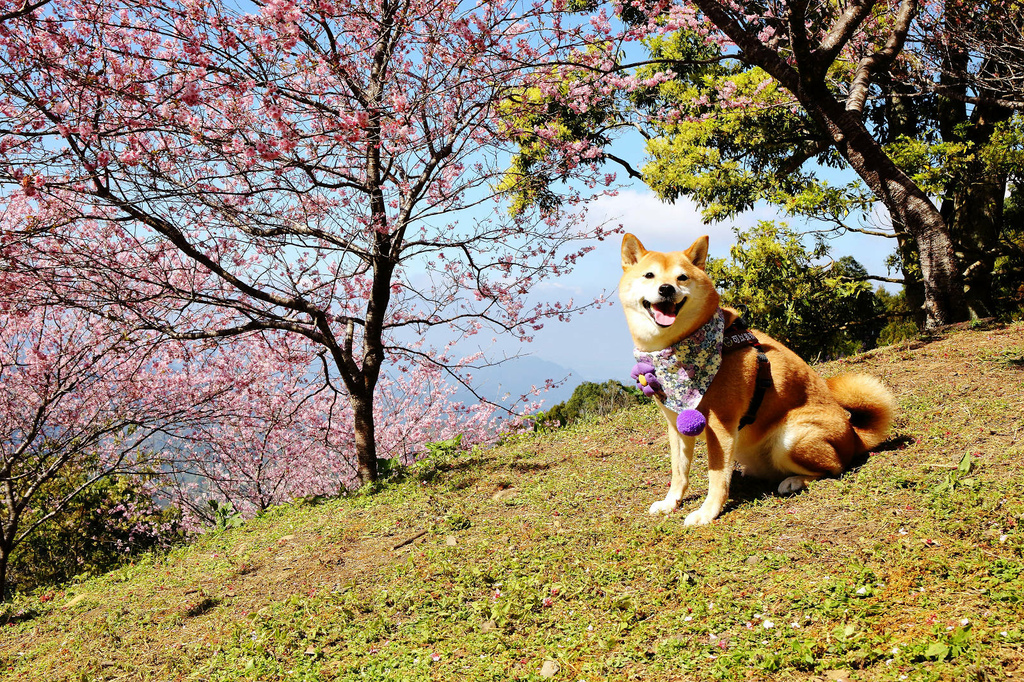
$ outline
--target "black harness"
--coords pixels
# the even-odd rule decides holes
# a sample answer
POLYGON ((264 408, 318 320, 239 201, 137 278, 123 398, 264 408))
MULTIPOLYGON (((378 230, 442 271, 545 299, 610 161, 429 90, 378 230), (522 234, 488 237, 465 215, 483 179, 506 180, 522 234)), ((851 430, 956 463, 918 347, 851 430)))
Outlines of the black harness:
POLYGON ((756 349, 758 365, 754 392, 747 411, 739 421, 739 430, 755 421, 757 412, 762 404, 766 391, 773 386, 770 363, 763 348, 749 329, 743 317, 739 317, 725 330, 723 338, 723 354, 751 346, 756 349))

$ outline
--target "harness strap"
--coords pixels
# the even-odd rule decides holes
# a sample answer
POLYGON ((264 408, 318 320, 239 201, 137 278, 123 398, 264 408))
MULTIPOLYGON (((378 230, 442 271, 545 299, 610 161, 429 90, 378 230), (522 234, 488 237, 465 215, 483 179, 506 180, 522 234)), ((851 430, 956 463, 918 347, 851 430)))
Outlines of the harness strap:
POLYGON ((757 413, 763 401, 766 391, 773 386, 771 371, 771 366, 766 354, 754 335, 747 328, 742 318, 736 320, 725 332, 723 340, 723 353, 732 351, 749 346, 754 347, 757 351, 757 359, 758 365, 754 391, 747 411, 739 421, 739 430, 755 421, 757 413))
POLYGON ((758 350, 757 357, 758 367, 754 393, 752 397, 746 413, 740 420, 739 425, 740 430, 751 423, 755 421, 757 412, 764 398, 767 389, 773 387, 770 362, 761 348, 759 344, 755 345, 758 350))

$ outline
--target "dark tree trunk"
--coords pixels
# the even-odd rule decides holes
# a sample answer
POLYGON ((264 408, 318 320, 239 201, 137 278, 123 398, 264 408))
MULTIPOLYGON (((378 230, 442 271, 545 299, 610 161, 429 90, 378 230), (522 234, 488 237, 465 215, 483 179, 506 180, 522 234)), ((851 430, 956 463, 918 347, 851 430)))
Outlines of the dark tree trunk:
MULTIPOLYGON (((994 168, 976 153, 948 184, 949 193, 942 203, 941 212, 948 226, 961 267, 966 304, 972 318, 989 317, 997 312, 992 286, 992 277, 1000 245, 999 239, 1003 226, 1003 212, 1007 178, 1004 173, 994 168)), ((1008 119, 1013 113, 1004 107, 987 103, 978 103, 969 114, 965 102, 967 87, 963 77, 968 71, 968 54, 951 45, 944 53, 942 80, 943 92, 956 92, 960 97, 938 97, 938 114, 940 134, 944 142, 970 142, 975 151, 989 143, 998 123, 1008 119)))
MULTIPOLYGON (((812 50, 808 43, 803 18, 808 5, 802 2, 790 2, 790 22, 795 26, 793 64, 746 29, 727 6, 717 0, 693 0, 702 12, 738 46, 745 62, 762 68, 794 95, 817 125, 830 136, 835 147, 889 211, 896 230, 906 230, 914 239, 918 248, 924 291, 923 307, 926 327, 931 328, 967 319, 967 310, 963 300, 962 283, 948 229, 941 215, 925 194, 887 155, 862 122, 860 110, 849 111, 826 86, 825 77, 837 52, 812 50)), ((851 6, 851 18, 857 14, 857 6, 851 6)))
POLYGON ((932 328, 967 319, 967 309, 964 303, 962 283, 952 240, 942 216, 922 190, 891 160, 860 120, 859 115, 848 111, 832 97, 800 93, 799 98, 806 109, 832 137, 838 150, 888 210, 897 232, 905 230, 916 243, 923 286, 923 311, 926 328, 932 328))
POLYGON ((0 603, 6 602, 8 598, 8 592, 7 579, 9 560, 11 553, 11 548, 7 546, 7 542, 0 545, 0 603))
POLYGON ((360 484, 365 484, 377 481, 378 475, 377 456, 375 438, 375 426, 373 414, 373 394, 371 393, 367 396, 352 396, 351 401, 354 412, 354 439, 357 458, 357 474, 360 484))
POLYGON ((357 456, 357 473, 361 484, 376 481, 378 477, 377 454, 375 440, 374 395, 385 357, 383 338, 384 318, 391 297, 391 281, 395 265, 390 255, 395 239, 384 235, 379 235, 376 246, 379 256, 373 260, 373 282, 367 307, 363 341, 364 345, 362 363, 358 385, 351 395, 351 402, 354 413, 354 437, 357 456))
POLYGON ((974 182, 958 186, 952 197, 943 202, 943 209, 963 272, 963 282, 966 304, 972 318, 990 317, 998 311, 993 295, 992 281, 1001 230, 1005 188, 1005 180, 988 175, 978 174, 974 182))

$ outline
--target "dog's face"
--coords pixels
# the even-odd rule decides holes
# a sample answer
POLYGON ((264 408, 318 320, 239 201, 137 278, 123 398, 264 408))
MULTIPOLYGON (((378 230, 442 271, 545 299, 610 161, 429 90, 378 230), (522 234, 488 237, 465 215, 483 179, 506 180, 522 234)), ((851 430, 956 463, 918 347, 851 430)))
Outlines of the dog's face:
POLYGON ((708 247, 708 236, 700 238, 685 252, 648 252, 634 235, 625 234, 622 245, 622 263, 624 272, 619 285, 619 296, 637 349, 650 352, 666 348, 694 332, 713 315, 719 304, 719 297, 711 280, 704 271, 708 247))

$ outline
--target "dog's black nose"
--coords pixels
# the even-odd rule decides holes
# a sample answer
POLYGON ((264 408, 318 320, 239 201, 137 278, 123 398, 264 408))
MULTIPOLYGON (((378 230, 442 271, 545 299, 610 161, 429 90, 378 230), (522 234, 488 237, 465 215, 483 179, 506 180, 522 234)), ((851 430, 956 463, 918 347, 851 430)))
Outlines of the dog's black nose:
POLYGON ((669 284, 661 284, 657 292, 664 298, 673 298, 675 294, 675 287, 669 284))

